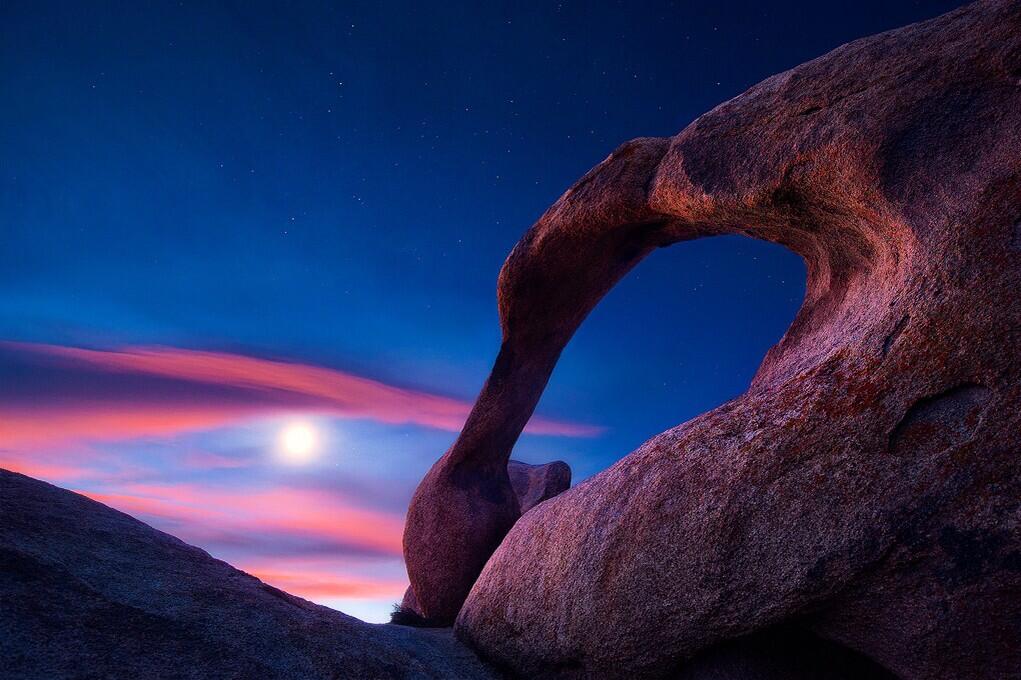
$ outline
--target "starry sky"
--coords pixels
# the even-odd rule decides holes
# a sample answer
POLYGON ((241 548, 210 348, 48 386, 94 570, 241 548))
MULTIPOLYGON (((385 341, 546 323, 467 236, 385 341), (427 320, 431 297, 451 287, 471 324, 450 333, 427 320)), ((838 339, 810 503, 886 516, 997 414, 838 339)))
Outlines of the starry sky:
MULTIPOLYGON (((494 283, 500 264, 521 233, 574 181, 627 138, 675 134, 695 117, 765 78, 850 40, 942 13, 959 2, 868 0, 850 4, 799 1, 482 3, 338 2, 11 2, 0 8, 0 465, 82 492, 166 530, 288 591, 372 621, 383 620, 407 584, 399 549, 404 510, 418 479, 453 441, 499 347, 494 283), (282 455, 282 434, 296 423, 315 434, 313 456, 299 463, 282 455)), ((607 296, 570 343, 514 456, 527 462, 568 461, 578 481, 598 472, 655 434, 741 394, 762 357, 792 320, 804 292, 804 264, 779 246, 725 236, 655 252, 607 296)))

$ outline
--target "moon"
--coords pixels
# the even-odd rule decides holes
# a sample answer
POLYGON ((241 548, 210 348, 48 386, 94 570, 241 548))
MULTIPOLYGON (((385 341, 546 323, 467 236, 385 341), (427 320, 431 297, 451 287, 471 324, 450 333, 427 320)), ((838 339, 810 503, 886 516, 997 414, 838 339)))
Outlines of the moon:
POLYGON ((305 422, 296 422, 286 425, 280 432, 278 440, 280 460, 291 465, 304 465, 310 463, 316 459, 319 446, 319 435, 313 426, 305 422))

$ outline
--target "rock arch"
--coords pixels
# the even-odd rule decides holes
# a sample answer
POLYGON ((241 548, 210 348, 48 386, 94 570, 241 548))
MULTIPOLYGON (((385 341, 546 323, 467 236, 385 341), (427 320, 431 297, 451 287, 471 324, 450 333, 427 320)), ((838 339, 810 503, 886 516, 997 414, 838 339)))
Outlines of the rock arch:
POLYGON ((1021 252, 1012 246, 1021 210, 1021 91, 1016 76, 1021 60, 1021 5, 1003 0, 986 0, 936 19, 853 43, 763 83, 706 114, 671 139, 637 139, 620 147, 561 197, 515 246, 499 276, 499 305, 504 340, 498 358, 459 439, 424 478, 409 509, 404 547, 413 589, 427 617, 457 621, 458 634, 490 657, 537 678, 569 663, 573 672, 657 676, 709 645, 811 613, 811 629, 875 659, 904 678, 990 676, 1017 666, 1021 544, 1002 525, 1018 512, 1019 482, 1014 460, 1021 447, 1021 302, 1021 252), (769 352, 745 395, 651 440, 613 466, 519 519, 506 472, 507 458, 567 341, 599 299, 651 250, 692 238, 736 232, 782 244, 804 257, 808 274, 805 302, 783 339, 769 352), (982 418, 967 410, 975 399, 961 397, 952 432, 933 428, 921 434, 934 444, 890 452, 897 424, 933 410, 925 400, 961 385, 981 396, 982 418), (979 558, 961 547, 979 543, 985 546, 979 558))

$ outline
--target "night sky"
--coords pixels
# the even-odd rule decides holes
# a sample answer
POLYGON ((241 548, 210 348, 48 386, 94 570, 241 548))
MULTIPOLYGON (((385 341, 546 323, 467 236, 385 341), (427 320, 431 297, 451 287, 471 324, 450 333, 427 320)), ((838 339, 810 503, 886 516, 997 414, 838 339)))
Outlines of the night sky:
MULTIPOLYGON (((942 13, 959 2, 867 0, 862 2, 488 3, 79 3, 3 2, 0 11, 0 465, 79 490, 190 541, 278 586, 369 620, 382 620, 407 583, 400 557, 400 531, 408 500, 421 475, 454 439, 499 347, 495 284, 501 262, 525 229, 577 178, 630 137, 674 135, 695 117, 759 81, 852 39, 942 13), (297 424, 314 438, 307 459, 283 456, 281 437, 297 424)), ((775 245, 724 236, 657 251, 606 297, 567 347, 515 457, 530 462, 566 459, 578 481, 603 469, 651 436, 743 392, 762 357, 793 319, 805 289, 801 259, 775 245)))

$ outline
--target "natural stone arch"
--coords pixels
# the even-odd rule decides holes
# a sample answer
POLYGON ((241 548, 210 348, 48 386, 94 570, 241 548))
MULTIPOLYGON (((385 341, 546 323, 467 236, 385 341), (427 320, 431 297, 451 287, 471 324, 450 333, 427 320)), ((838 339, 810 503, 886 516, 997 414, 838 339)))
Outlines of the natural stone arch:
POLYGON ((662 164, 670 161, 671 139, 643 138, 626 143, 569 189, 514 248, 500 272, 498 294, 503 340, 495 365, 458 440, 420 486, 409 512, 405 543, 412 583, 425 596, 417 601, 425 617, 440 621, 452 620, 488 556, 520 515, 503 473, 514 445, 535 408, 563 348, 591 310, 614 285, 654 249, 705 236, 738 233, 783 244, 803 257, 807 266, 806 299, 792 325, 759 370, 752 387, 767 382, 788 366, 807 364, 826 347, 814 341, 844 310, 849 291, 870 275, 887 276, 910 246, 876 238, 866 218, 826 244, 822 232, 801 225, 831 225, 827 209, 800 196, 789 175, 780 177, 757 205, 712 204, 703 193, 703 204, 691 210, 691 189, 681 202, 669 194, 677 189, 666 181, 657 182, 662 164), (440 531, 420 530, 423 514, 440 531), (807 339, 809 351, 798 352, 807 339), (422 561, 423 553, 437 556, 422 561))
POLYGON ((704 648, 799 616, 815 631, 875 659, 903 677, 995 676, 1017 666, 1020 578, 1014 566, 1021 547, 1000 524, 1018 511, 1019 481, 1011 461, 1021 447, 1021 369, 1014 350, 1021 341, 1021 255, 1014 246, 1021 208, 1021 142, 1021 5, 989 0, 924 23, 853 43, 765 82, 700 118, 673 139, 638 139, 621 147, 562 196, 516 246, 500 274, 499 300, 504 339, 498 359, 459 440, 425 477, 410 507, 404 547, 413 587, 427 616, 448 621, 460 609, 457 632, 493 659, 536 677, 557 672, 658 675, 704 648), (746 394, 658 436, 605 471, 519 518, 505 473, 506 457, 532 411, 564 344, 599 299, 650 250, 691 238, 736 232, 780 243, 804 257, 808 276, 805 302, 783 339, 767 355, 746 394), (919 605, 937 622, 918 621, 919 605))

